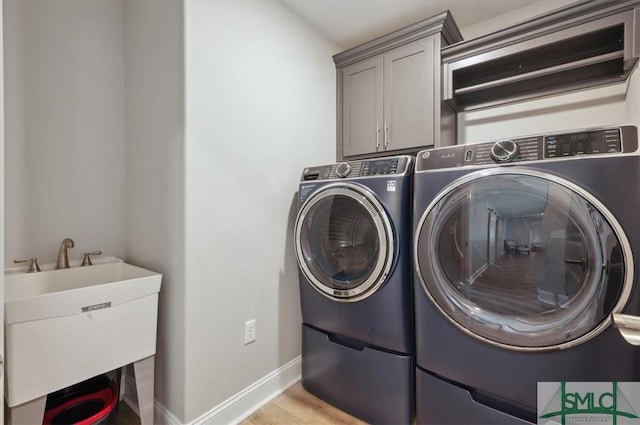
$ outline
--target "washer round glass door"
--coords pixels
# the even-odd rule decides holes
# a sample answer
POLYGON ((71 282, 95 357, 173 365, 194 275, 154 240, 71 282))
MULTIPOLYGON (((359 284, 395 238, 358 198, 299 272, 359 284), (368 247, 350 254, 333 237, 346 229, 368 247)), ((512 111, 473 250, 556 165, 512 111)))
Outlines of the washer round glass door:
POLYGON ((384 282, 391 268, 394 252, 394 240, 390 222, 382 206, 372 193, 360 186, 348 183, 324 186, 311 195, 302 206, 295 223, 295 243, 297 259, 301 270, 313 287, 327 297, 341 301, 357 301, 372 295, 384 282))
POLYGON ((593 196, 573 183, 536 170, 495 168, 471 173, 455 181, 437 195, 420 220, 415 241, 415 260, 420 282, 427 295, 444 316, 465 333, 492 344, 520 351, 538 351, 570 347, 582 343, 603 331, 610 323, 611 313, 619 312, 629 299, 633 278, 633 264, 629 243, 621 227, 610 212, 593 196))

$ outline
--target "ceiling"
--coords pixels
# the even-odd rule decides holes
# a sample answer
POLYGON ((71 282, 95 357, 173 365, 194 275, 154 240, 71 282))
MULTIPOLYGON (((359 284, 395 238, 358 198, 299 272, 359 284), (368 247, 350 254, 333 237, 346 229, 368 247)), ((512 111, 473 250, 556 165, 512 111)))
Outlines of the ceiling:
POLYGON ((459 28, 464 28, 522 7, 535 3, 540 0, 280 0, 287 6, 340 48, 345 50, 447 10, 451 12, 459 28))

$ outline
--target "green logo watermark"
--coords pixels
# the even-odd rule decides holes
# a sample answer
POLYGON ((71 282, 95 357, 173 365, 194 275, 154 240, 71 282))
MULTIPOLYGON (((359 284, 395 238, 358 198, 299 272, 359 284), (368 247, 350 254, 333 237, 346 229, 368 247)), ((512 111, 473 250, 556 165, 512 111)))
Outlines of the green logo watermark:
POLYGON ((622 391, 618 382, 602 383, 573 383, 562 382, 558 383, 538 383, 538 390, 539 404, 541 399, 548 399, 549 390, 554 393, 543 408, 539 409, 538 424, 544 424, 549 422, 563 425, 580 423, 595 424, 611 424, 615 425, 634 424, 640 424, 640 419, 636 410, 640 402, 640 383, 623 383, 632 391, 631 398, 632 404, 626 394, 622 391))

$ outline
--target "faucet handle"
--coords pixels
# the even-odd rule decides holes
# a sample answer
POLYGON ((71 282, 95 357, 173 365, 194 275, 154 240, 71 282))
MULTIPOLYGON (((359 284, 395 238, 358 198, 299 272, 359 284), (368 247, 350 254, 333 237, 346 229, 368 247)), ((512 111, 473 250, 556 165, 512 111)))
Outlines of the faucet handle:
POLYGON ((14 259, 14 263, 17 264, 19 263, 30 262, 30 263, 27 269, 27 273, 40 272, 41 270, 37 262, 39 260, 38 259, 34 257, 35 258, 23 259, 14 259))
POLYGON ((102 253, 102 251, 98 250, 100 251, 87 252, 83 254, 84 256, 81 266, 89 266, 93 265, 92 261, 90 256, 101 255, 102 253))

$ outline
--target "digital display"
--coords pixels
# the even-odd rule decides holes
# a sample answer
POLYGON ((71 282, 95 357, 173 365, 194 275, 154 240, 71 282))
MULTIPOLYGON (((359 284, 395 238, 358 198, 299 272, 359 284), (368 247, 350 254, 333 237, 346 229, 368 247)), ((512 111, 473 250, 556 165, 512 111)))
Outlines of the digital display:
POLYGON ((590 138, 590 134, 588 133, 579 133, 575 134, 570 134, 568 137, 569 139, 574 141, 583 140, 587 140, 590 138))
POLYGON ((398 163, 399 160, 397 159, 383 160, 369 161, 365 161, 363 165, 363 171, 362 175, 369 175, 389 174, 393 174, 397 173, 398 163))
POLYGON ((599 154, 621 152, 621 141, 620 132, 617 128, 610 130, 600 130, 587 132, 564 134, 546 136, 545 141, 546 157, 563 157, 590 154, 599 154))

